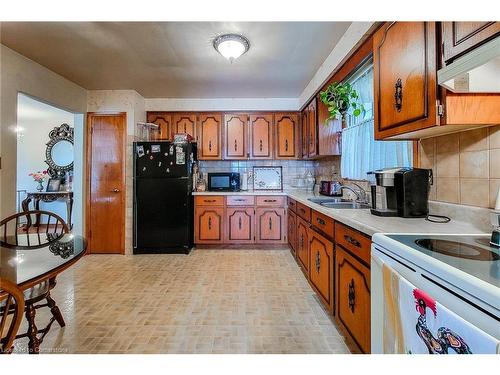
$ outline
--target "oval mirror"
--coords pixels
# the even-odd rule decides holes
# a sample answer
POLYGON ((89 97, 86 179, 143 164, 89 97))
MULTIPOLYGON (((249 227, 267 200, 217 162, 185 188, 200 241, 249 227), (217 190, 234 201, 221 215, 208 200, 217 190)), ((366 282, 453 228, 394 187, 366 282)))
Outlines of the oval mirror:
POLYGON ((53 145, 51 151, 51 158, 54 163, 58 166, 62 167, 70 165, 74 161, 74 156, 73 143, 67 140, 60 140, 53 145))

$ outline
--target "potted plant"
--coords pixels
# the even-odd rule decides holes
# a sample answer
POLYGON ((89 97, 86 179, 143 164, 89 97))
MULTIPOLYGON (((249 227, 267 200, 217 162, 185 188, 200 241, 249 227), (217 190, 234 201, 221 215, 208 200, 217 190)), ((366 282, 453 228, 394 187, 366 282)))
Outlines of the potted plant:
POLYGON ((346 128, 346 116, 349 110, 352 109, 352 115, 356 117, 364 113, 364 107, 359 101, 359 96, 356 90, 348 83, 342 83, 334 82, 328 86, 325 91, 320 92, 320 100, 328 107, 329 117, 325 120, 327 121, 341 117, 340 118, 342 122, 342 128, 346 128))
POLYGON ((34 180, 34 181, 38 183, 37 189, 40 193, 43 189, 43 183, 47 177, 47 170, 43 170, 45 171, 41 171, 30 173, 29 176, 31 176, 34 180))

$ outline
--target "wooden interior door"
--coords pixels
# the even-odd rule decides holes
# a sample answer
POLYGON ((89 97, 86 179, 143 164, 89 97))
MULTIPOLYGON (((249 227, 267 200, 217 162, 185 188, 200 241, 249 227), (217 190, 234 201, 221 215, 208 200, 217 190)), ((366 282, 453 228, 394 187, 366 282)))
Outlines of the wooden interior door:
POLYGON ((442 22, 443 48, 443 52, 444 60, 448 63, 473 48, 491 39, 500 33, 500 22, 442 22))
POLYGON ((93 253, 123 254, 125 249, 125 158, 126 136, 126 113, 110 114, 88 113, 87 120, 87 173, 88 179, 87 220, 86 224, 88 243, 88 252, 93 253))
POLYGON ((298 117, 296 114, 275 114, 275 127, 276 131, 275 144, 275 153, 277 159, 293 159, 297 157, 298 117))
POLYGON ((273 115, 271 114, 255 114, 250 116, 250 150, 252 159, 272 159, 273 155, 272 151, 273 115))
POLYGON ((201 160, 218 160, 222 159, 221 136, 221 125, 222 119, 220 114, 201 114, 199 118, 199 137, 201 145, 198 148, 198 158, 201 160))
POLYGON ((308 110, 308 129, 309 133, 308 138, 309 143, 308 150, 308 156, 313 157, 317 155, 317 141, 318 143, 317 136, 317 105, 316 98, 314 98, 309 105, 308 110))
POLYGON ((237 208, 227 208, 226 213, 226 220, 227 226, 226 230, 227 236, 227 242, 236 243, 254 243, 254 207, 239 207, 237 208))
POLYGON ((285 219, 286 221, 285 210, 282 208, 270 208, 257 208, 256 211, 257 236, 256 241, 262 243, 282 243, 285 239, 285 219))
POLYGON ((159 126, 158 132, 153 132, 153 140, 171 140, 171 131, 172 115, 168 113, 162 112, 147 112, 147 122, 155 124, 159 126))
POLYGON ((310 281, 323 303, 327 308, 330 313, 333 313, 333 277, 334 255, 333 243, 326 238, 320 235, 314 230, 310 228, 309 231, 309 247, 310 281))
POLYGON ((225 117, 225 159, 245 159, 248 157, 247 152, 247 131, 248 115, 226 114, 225 117))
POLYGON ((175 114, 173 117, 172 136, 177 133, 186 133, 192 136, 194 140, 199 141, 196 137, 196 131, 197 115, 190 113, 185 113, 183 114, 175 114))
POLYGON ((384 24, 374 35, 373 39, 374 51, 374 109, 375 139, 382 139, 389 136, 405 133, 437 125, 439 121, 437 109, 438 89, 436 81, 437 76, 436 63, 436 27, 435 22, 394 22, 384 24))

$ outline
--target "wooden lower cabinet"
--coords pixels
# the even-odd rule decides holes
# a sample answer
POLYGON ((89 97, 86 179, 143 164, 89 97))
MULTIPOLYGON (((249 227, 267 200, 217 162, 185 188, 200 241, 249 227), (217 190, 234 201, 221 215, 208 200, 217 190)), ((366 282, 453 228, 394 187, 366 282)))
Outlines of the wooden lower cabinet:
POLYGON ((288 209, 287 212, 287 223, 288 229, 287 233, 288 239, 288 243, 292 252, 292 253, 295 257, 296 250, 297 236, 296 232, 297 230, 297 216, 292 210, 288 209))
POLYGON ((370 329, 371 311, 370 306, 371 302, 370 297, 370 269, 364 265, 340 246, 337 245, 336 249, 335 270, 335 289, 336 299, 335 303, 336 313, 336 320, 340 327, 348 334, 363 353, 370 353, 370 329))
POLYGON ((254 232, 255 225, 254 224, 254 207, 243 207, 229 208, 226 209, 226 242, 235 243, 253 243, 255 235, 254 232))
POLYGON ((329 240, 315 231, 315 230, 310 227, 308 231, 309 247, 309 279, 313 288, 329 312, 333 315, 334 309, 334 281, 333 277, 334 273, 334 244, 329 240))
POLYGON ((256 239, 256 243, 281 243, 286 242, 286 233, 285 235, 286 228, 285 224, 286 218, 284 208, 269 207, 265 208, 257 207, 255 213, 256 211, 255 217, 257 230, 256 239))
POLYGON ((205 207, 201 206, 195 208, 195 221, 194 225, 195 231, 195 243, 200 244, 223 243, 224 237, 224 207, 213 207, 209 206, 205 207))
POLYGON ((297 228, 296 232, 297 238, 296 253, 296 257, 299 264, 303 269, 306 275, 310 274, 309 273, 309 246, 308 235, 309 223, 297 216, 297 228))

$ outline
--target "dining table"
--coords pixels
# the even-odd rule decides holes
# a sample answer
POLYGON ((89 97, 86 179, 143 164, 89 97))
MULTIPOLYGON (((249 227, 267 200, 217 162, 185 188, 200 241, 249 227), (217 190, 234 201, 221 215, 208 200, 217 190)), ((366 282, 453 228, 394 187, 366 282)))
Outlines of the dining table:
POLYGON ((0 241, 0 278, 9 280, 17 285, 26 296, 29 289, 45 282, 49 282, 49 288, 53 289, 56 284, 56 276, 76 263, 86 253, 87 243, 84 237, 71 233, 62 233, 54 234, 53 233, 26 233, 19 235, 8 236, 5 241, 0 241))

